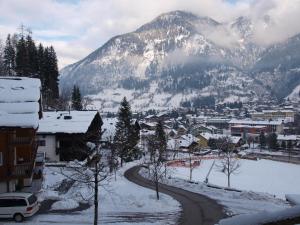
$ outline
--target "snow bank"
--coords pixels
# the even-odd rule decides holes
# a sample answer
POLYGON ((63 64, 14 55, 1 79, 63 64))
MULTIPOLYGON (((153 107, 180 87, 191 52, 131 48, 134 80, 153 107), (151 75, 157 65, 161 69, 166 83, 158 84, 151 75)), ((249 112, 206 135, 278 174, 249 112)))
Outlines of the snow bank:
POLYGON ((235 216, 230 218, 224 219, 219 222, 219 225, 259 225, 267 223, 281 221, 283 220, 295 218, 300 216, 300 206, 297 206, 292 208, 281 210, 283 211, 277 211, 271 212, 265 211, 255 214, 243 215, 235 216))
POLYGON ((78 207, 79 205, 80 204, 76 201, 72 199, 63 199, 65 200, 58 201, 53 204, 51 208, 53 210, 65 210, 74 209, 78 207))

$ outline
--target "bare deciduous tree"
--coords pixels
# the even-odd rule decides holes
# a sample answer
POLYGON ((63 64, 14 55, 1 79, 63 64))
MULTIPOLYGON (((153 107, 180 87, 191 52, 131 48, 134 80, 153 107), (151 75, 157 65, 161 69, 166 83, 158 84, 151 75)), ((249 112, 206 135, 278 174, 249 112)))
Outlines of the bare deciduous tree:
POLYGON ((99 209, 99 187, 102 183, 101 182, 105 180, 109 177, 109 170, 108 163, 104 156, 105 154, 104 150, 100 146, 99 144, 88 143, 88 147, 90 148, 92 152, 86 160, 82 161, 76 161, 78 160, 73 161, 71 165, 67 169, 67 171, 61 170, 61 173, 67 178, 75 182, 86 185, 94 191, 90 199, 94 198, 93 199, 94 209, 94 225, 98 225, 99 209))
POLYGON ((149 155, 149 159, 145 158, 147 163, 149 167, 149 177, 153 182, 155 184, 156 194, 157 200, 159 200, 159 181, 160 181, 165 177, 167 172, 166 167, 164 162, 166 161, 166 140, 165 135, 163 129, 162 123, 159 122, 156 127, 156 130, 155 135, 149 136, 148 135, 147 142, 147 148, 149 155))
POLYGON ((230 187, 230 181, 231 175, 236 173, 240 167, 240 164, 237 156, 234 152, 234 146, 230 138, 226 137, 227 138, 221 138, 217 140, 217 146, 220 151, 220 155, 222 158, 219 165, 217 165, 218 169, 227 176, 227 186, 230 187))

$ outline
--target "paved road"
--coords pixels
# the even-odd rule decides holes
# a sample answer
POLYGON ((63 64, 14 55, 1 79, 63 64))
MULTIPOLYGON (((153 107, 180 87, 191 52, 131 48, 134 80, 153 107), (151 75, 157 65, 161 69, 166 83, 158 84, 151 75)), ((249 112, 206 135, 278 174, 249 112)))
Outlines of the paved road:
MULTIPOLYGON (((213 225, 226 216, 221 205, 220 205, 215 201, 205 196, 187 191, 182 189, 162 184, 160 184, 159 187, 160 192, 171 196, 179 202, 181 203, 182 209, 182 213, 177 225, 213 225)), ((128 180, 146 188, 155 189, 155 187, 153 183, 139 175, 138 172, 141 167, 139 166, 135 166, 126 171, 124 175, 128 180)))

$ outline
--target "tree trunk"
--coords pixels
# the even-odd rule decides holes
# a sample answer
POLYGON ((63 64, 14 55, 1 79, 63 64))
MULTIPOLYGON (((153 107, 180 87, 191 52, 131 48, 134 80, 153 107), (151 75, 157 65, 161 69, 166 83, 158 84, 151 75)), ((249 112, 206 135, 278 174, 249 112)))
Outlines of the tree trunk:
POLYGON ((230 173, 231 175, 230 168, 230 156, 227 156, 227 174, 228 178, 227 176, 228 180, 228 187, 230 187, 230 173))
POLYGON ((158 179, 157 168, 155 168, 155 180, 156 194, 157 200, 159 200, 159 183, 158 179))
POLYGON ((158 201, 159 199, 159 185, 158 181, 155 181, 156 191, 156 195, 158 201))
POLYGON ((189 178, 191 182, 192 179, 192 159, 190 153, 189 154, 189 163, 190 171, 190 175, 189 178))
POLYGON ((230 189, 230 175, 229 173, 227 177, 228 179, 228 186, 230 189))
POLYGON ((164 170, 165 178, 167 178, 167 166, 166 162, 164 166, 165 172, 164 170))
POLYGON ((99 184, 98 177, 98 162, 96 162, 95 167, 95 172, 94 174, 95 178, 94 176, 95 185, 94 202, 94 225, 98 225, 98 182, 99 184))

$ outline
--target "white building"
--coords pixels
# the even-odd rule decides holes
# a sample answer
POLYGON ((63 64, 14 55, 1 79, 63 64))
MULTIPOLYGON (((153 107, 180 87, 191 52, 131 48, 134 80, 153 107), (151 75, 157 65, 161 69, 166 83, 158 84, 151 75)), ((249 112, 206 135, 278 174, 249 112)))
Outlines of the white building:
POLYGON ((81 140, 87 141, 89 137, 87 133, 91 131, 94 126, 102 126, 102 121, 98 112, 98 111, 60 111, 56 112, 43 112, 43 118, 40 122, 40 125, 37 133, 38 137, 39 146, 38 151, 46 153, 46 161, 60 161, 63 159, 62 154, 64 150, 71 148, 75 148, 74 142, 81 140))

